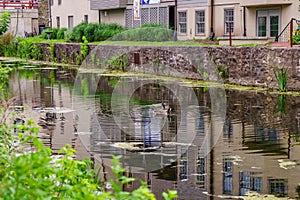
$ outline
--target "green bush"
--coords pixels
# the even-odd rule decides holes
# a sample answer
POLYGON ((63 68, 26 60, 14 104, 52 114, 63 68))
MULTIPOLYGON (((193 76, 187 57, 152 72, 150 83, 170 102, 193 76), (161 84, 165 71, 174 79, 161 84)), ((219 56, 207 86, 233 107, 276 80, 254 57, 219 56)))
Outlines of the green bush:
POLYGON ((88 23, 84 22, 81 23, 73 28, 72 31, 72 32, 70 40, 72 41, 81 42, 82 40, 83 35, 84 37, 84 32, 86 28, 88 25, 88 23))
POLYGON ((57 35, 57 39, 65 39, 65 32, 69 29, 65 28, 62 28, 58 30, 57 35))
POLYGON ((173 39, 173 30, 167 28, 161 25, 157 25, 149 24, 143 27, 134 29, 130 29, 126 31, 114 36, 109 40, 120 41, 154 41, 158 42, 163 41, 169 41, 173 39))
POLYGON ((92 23, 91 23, 87 25, 84 30, 84 35, 88 41, 94 41, 95 39, 95 32, 97 28, 98 24, 92 23))
POLYGON ((30 40, 25 39, 21 38, 18 38, 18 43, 17 54, 20 58, 24 59, 23 58, 27 60, 30 59, 31 59, 31 54, 33 46, 33 42, 30 40))
POLYGON ((4 34, 8 29, 10 24, 11 18, 10 19, 11 14, 8 12, 3 12, 0 18, 0 35, 4 34))
POLYGON ((15 37, 10 33, 4 33, 0 38, 0 55, 6 56, 11 56, 11 57, 16 55, 17 50, 17 46, 15 41, 15 37))
POLYGON ((102 23, 98 24, 92 23, 89 24, 85 22, 83 22, 73 28, 71 33, 67 40, 72 41, 78 42, 82 42, 82 38, 84 35, 89 42, 106 40, 111 37, 125 30, 124 29, 123 27, 117 24, 106 24, 102 23))

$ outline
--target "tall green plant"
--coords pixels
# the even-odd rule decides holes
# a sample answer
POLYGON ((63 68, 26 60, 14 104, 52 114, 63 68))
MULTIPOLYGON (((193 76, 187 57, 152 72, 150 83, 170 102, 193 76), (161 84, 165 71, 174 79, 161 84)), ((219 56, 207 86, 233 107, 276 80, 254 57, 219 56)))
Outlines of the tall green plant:
POLYGON ((18 44, 17 53, 20 58, 22 58, 27 59, 25 60, 31 59, 31 54, 33 46, 33 42, 31 40, 27 40, 22 38, 19 38, 18 44))
POLYGON ((278 68, 274 69, 274 74, 276 78, 278 85, 280 91, 286 91, 287 79, 288 81, 287 69, 281 68, 276 67, 278 68))
POLYGON ((11 14, 8 12, 3 12, 0 18, 0 35, 4 34, 8 29, 10 24, 11 18, 10 19, 11 14))

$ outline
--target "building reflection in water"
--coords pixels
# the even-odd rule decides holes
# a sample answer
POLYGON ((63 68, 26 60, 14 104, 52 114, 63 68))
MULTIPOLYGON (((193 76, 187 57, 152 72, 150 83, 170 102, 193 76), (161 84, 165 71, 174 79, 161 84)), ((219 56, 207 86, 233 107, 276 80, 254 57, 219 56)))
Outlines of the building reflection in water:
MULTIPOLYGON (((66 113, 63 120, 57 119, 53 126, 45 125, 42 131, 48 138, 47 142, 53 149, 60 149, 65 143, 73 144, 77 134, 82 138, 75 143, 79 158, 90 157, 96 161, 95 167, 101 167, 106 180, 111 173, 109 169, 111 154, 119 154, 124 156, 122 162, 127 171, 127 175, 146 182, 160 200, 161 193, 170 189, 177 189, 181 199, 218 199, 223 196, 230 197, 244 195, 249 191, 255 191, 261 194, 271 194, 284 197, 297 197, 296 190, 300 180, 299 109, 300 100, 296 97, 287 98, 286 114, 280 119, 272 113, 276 103, 276 98, 270 98, 264 94, 256 93, 243 93, 231 90, 228 94, 227 118, 224 123, 223 132, 220 138, 211 138, 211 124, 212 120, 209 111, 210 105, 209 94, 201 92, 199 96, 200 107, 190 107, 187 113, 179 113, 181 109, 176 109, 172 116, 160 116, 150 117, 146 115, 136 118, 134 127, 128 127, 135 134, 127 136, 114 122, 109 109, 109 104, 103 106, 103 101, 96 105, 97 111, 97 116, 87 103, 90 99, 74 95, 68 87, 45 81, 41 83, 42 78, 36 77, 33 81, 17 76, 11 78, 12 91, 17 100, 29 112, 25 114, 38 121, 41 116, 37 109, 43 107, 72 107, 72 98, 77 98, 81 106, 76 107, 76 113, 66 113), (151 151, 133 151, 129 149, 112 146, 116 142, 126 143, 139 142, 146 148, 150 146, 159 147, 151 151), (177 131, 179 124, 186 128, 186 135, 192 133, 196 135, 191 145, 181 145, 179 141, 184 141, 184 134, 179 135, 177 131), (202 149, 205 136, 217 142, 208 154, 204 154, 202 149), (150 166, 152 162, 160 163, 158 168, 150 166), (182 122, 177 117, 182 114, 185 116, 182 122), (100 133, 98 125, 100 119, 100 126, 104 133, 100 133), (85 130, 84 134, 79 133, 85 130)), ((168 99, 166 93, 154 90, 149 86, 147 92, 152 91, 153 95, 140 94, 140 97, 152 98, 152 102, 158 102, 157 96, 168 99)), ((125 185, 125 189, 132 191, 141 184, 136 181, 125 185)), ((104 91, 112 90, 106 80, 102 79, 101 86, 104 91)), ((175 101, 170 100, 169 104, 176 108, 180 108, 175 101)), ((50 76, 49 72, 40 73, 45 78, 50 76)), ((211 148, 212 142, 208 142, 206 148, 211 148)))

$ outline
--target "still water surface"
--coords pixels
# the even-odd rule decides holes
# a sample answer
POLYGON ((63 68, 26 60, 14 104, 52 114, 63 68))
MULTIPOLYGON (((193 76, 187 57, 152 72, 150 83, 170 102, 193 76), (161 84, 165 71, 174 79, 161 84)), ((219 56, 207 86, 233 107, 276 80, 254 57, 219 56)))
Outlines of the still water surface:
MULTIPOLYGON (((56 151, 68 143, 77 150, 78 159, 88 157, 95 160, 95 166, 104 172, 104 180, 108 180, 111 174, 109 168, 111 155, 122 155, 122 164, 127 170, 125 175, 145 181, 160 200, 161 193, 170 189, 177 189, 180 199, 230 199, 245 195, 249 190, 262 194, 273 194, 277 196, 294 198, 298 196, 296 190, 300 180, 300 97, 271 94, 267 92, 228 90, 221 96, 213 96, 209 87, 192 87, 184 83, 139 76, 114 76, 93 72, 83 72, 76 78, 78 71, 74 69, 66 69, 62 67, 34 66, 23 64, 25 68, 12 73, 10 79, 10 89, 15 99, 15 106, 25 106, 24 118, 33 118, 42 127, 40 135, 46 145, 56 151), (224 117, 219 113, 214 113, 213 107, 216 103, 211 98, 225 98, 225 103, 219 104, 219 109, 226 111, 224 117), (161 105, 162 101, 171 107, 171 112, 166 114, 161 105)), ((133 190, 139 186, 139 181, 125 185, 125 190, 133 190)))

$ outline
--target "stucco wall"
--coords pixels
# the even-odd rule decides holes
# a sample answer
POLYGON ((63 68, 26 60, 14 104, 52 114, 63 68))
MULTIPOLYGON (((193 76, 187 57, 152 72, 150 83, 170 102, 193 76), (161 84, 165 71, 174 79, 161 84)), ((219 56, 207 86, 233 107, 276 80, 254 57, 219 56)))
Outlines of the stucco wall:
MULTIPOLYGON (((38 10, 36 9, 22 9, 20 10, 9 10, 9 11, 11 14, 11 21, 8 32, 9 31, 12 34, 16 36, 20 36, 23 37, 25 36, 25 32, 32 32, 36 31, 37 34, 39 30, 38 27, 38 10)), ((4 11, 0 11, 0 16, 1 14, 4 11)))
POLYGON ((57 28, 57 17, 60 17, 60 28, 68 28, 68 16, 73 16, 73 26, 75 26, 84 21, 84 15, 88 15, 88 22, 95 22, 93 23, 99 22, 99 14, 97 10, 91 10, 90 7, 90 1, 86 0, 78 0, 66 1, 62 1, 61 5, 58 5, 58 1, 54 0, 53 2, 54 2, 51 8, 52 26, 57 28))
POLYGON ((100 18, 102 23, 116 23, 122 25, 120 26, 125 26, 125 19, 124 12, 125 14, 125 9, 114 9, 112 10, 107 10, 99 12, 101 13, 101 14, 100 18))
MULTIPOLYGON (((157 64, 159 70, 163 67, 164 69, 169 68, 175 70, 171 74, 170 71, 161 74, 196 79, 215 80, 219 73, 209 66, 213 65, 220 69, 228 68, 229 74, 228 79, 224 81, 229 83, 250 86, 259 86, 271 88, 278 88, 278 84, 274 74, 274 69, 283 67, 288 69, 288 75, 287 88, 290 90, 300 90, 300 49, 292 48, 250 47, 158 47, 109 45, 101 45, 103 46, 90 45, 90 56, 87 60, 88 66, 98 67, 103 66, 108 67, 110 61, 114 58, 126 54, 127 62, 129 66, 124 70, 132 70, 151 73, 155 72, 155 64, 157 64), (154 71, 148 70, 151 66, 154 71)), ((55 44, 56 61, 65 63, 78 64, 77 58, 80 53, 80 44, 55 44)), ((53 60, 49 51, 48 44, 41 44, 43 53, 45 54, 43 58, 47 60, 53 60)))

